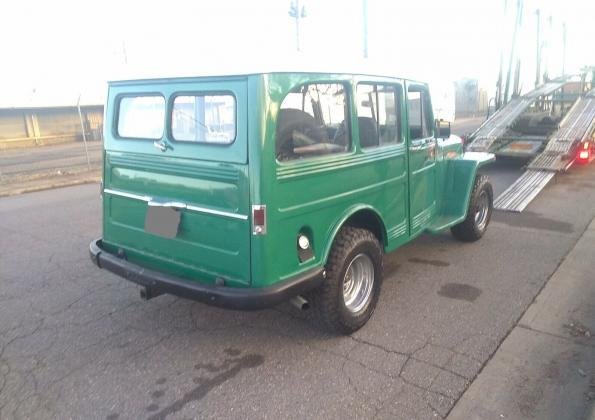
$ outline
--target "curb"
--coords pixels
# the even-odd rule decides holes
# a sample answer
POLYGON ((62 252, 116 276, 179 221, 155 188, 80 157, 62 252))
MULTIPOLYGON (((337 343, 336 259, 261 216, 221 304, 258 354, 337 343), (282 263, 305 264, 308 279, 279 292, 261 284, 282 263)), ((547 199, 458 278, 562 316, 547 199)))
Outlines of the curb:
POLYGON ((48 184, 22 188, 4 192, 0 192, 0 197, 6 197, 20 195, 26 193, 35 192, 65 187, 85 184, 94 183, 99 183, 101 180, 101 176, 92 177, 81 179, 65 180, 58 182, 48 184))

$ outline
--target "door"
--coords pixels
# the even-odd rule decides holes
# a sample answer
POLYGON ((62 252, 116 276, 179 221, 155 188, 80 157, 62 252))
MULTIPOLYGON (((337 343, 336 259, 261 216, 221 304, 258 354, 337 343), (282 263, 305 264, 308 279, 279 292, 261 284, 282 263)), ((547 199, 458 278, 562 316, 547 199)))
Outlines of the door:
POLYGON ((408 83, 407 88, 408 131, 409 173, 409 194, 410 234, 414 235, 422 231, 431 223, 436 211, 435 171, 436 141, 433 131, 433 118, 428 88, 424 85, 408 83))
POLYGON ((166 82, 124 82, 110 86, 105 131, 104 214, 103 241, 110 252, 121 250, 131 262, 197 281, 210 282, 222 279, 230 286, 250 283, 250 250, 249 189, 247 157, 247 89, 245 80, 209 80, 197 79, 166 82))

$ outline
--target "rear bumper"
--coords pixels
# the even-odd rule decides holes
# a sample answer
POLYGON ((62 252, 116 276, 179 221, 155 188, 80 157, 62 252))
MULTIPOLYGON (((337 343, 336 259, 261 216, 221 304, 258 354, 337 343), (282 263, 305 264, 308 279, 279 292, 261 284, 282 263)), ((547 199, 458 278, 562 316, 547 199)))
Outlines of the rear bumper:
POLYGON ((232 309, 247 310, 261 309, 273 306, 313 289, 320 285, 324 276, 324 270, 319 268, 264 288, 236 288, 191 282, 187 280, 145 268, 118 257, 102 249, 102 243, 101 238, 90 242, 90 258, 100 268, 105 269, 145 288, 145 294, 148 298, 166 293, 220 307, 232 309))

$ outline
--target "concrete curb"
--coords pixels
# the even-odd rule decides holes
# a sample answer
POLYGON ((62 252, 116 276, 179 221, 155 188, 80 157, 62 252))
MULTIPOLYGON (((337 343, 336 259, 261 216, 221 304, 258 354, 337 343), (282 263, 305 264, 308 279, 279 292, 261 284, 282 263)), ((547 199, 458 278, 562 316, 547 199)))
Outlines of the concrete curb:
POLYGON ((12 189, 8 191, 0 192, 0 197, 5 197, 18 195, 26 193, 34 192, 77 185, 92 183, 99 183, 101 180, 101 176, 92 176, 92 177, 64 180, 43 184, 26 187, 12 189))

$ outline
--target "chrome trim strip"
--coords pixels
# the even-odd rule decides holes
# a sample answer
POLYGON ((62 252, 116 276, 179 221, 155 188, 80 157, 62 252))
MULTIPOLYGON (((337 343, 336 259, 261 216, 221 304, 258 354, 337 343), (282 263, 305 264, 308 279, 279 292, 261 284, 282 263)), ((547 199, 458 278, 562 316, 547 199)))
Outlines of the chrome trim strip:
POLYGON ((162 203, 153 201, 153 197, 134 194, 112 189, 104 188, 104 193, 133 199, 146 202, 150 205, 159 206, 167 206, 179 208, 185 208, 185 209, 202 213, 227 217, 242 220, 247 220, 249 216, 245 215, 239 214, 216 210, 187 204, 178 202, 168 202, 162 203))
POLYGON ((152 198, 148 196, 144 196, 125 192, 117 190, 110 189, 108 188, 104 188, 104 193, 107 193, 113 195, 129 198, 138 200, 148 202, 152 200, 152 198))
POLYGON ((245 215, 239 214, 221 211, 192 205, 186 205, 186 209, 198 212, 209 214, 222 216, 232 218, 243 220, 247 220, 249 216, 245 215))

